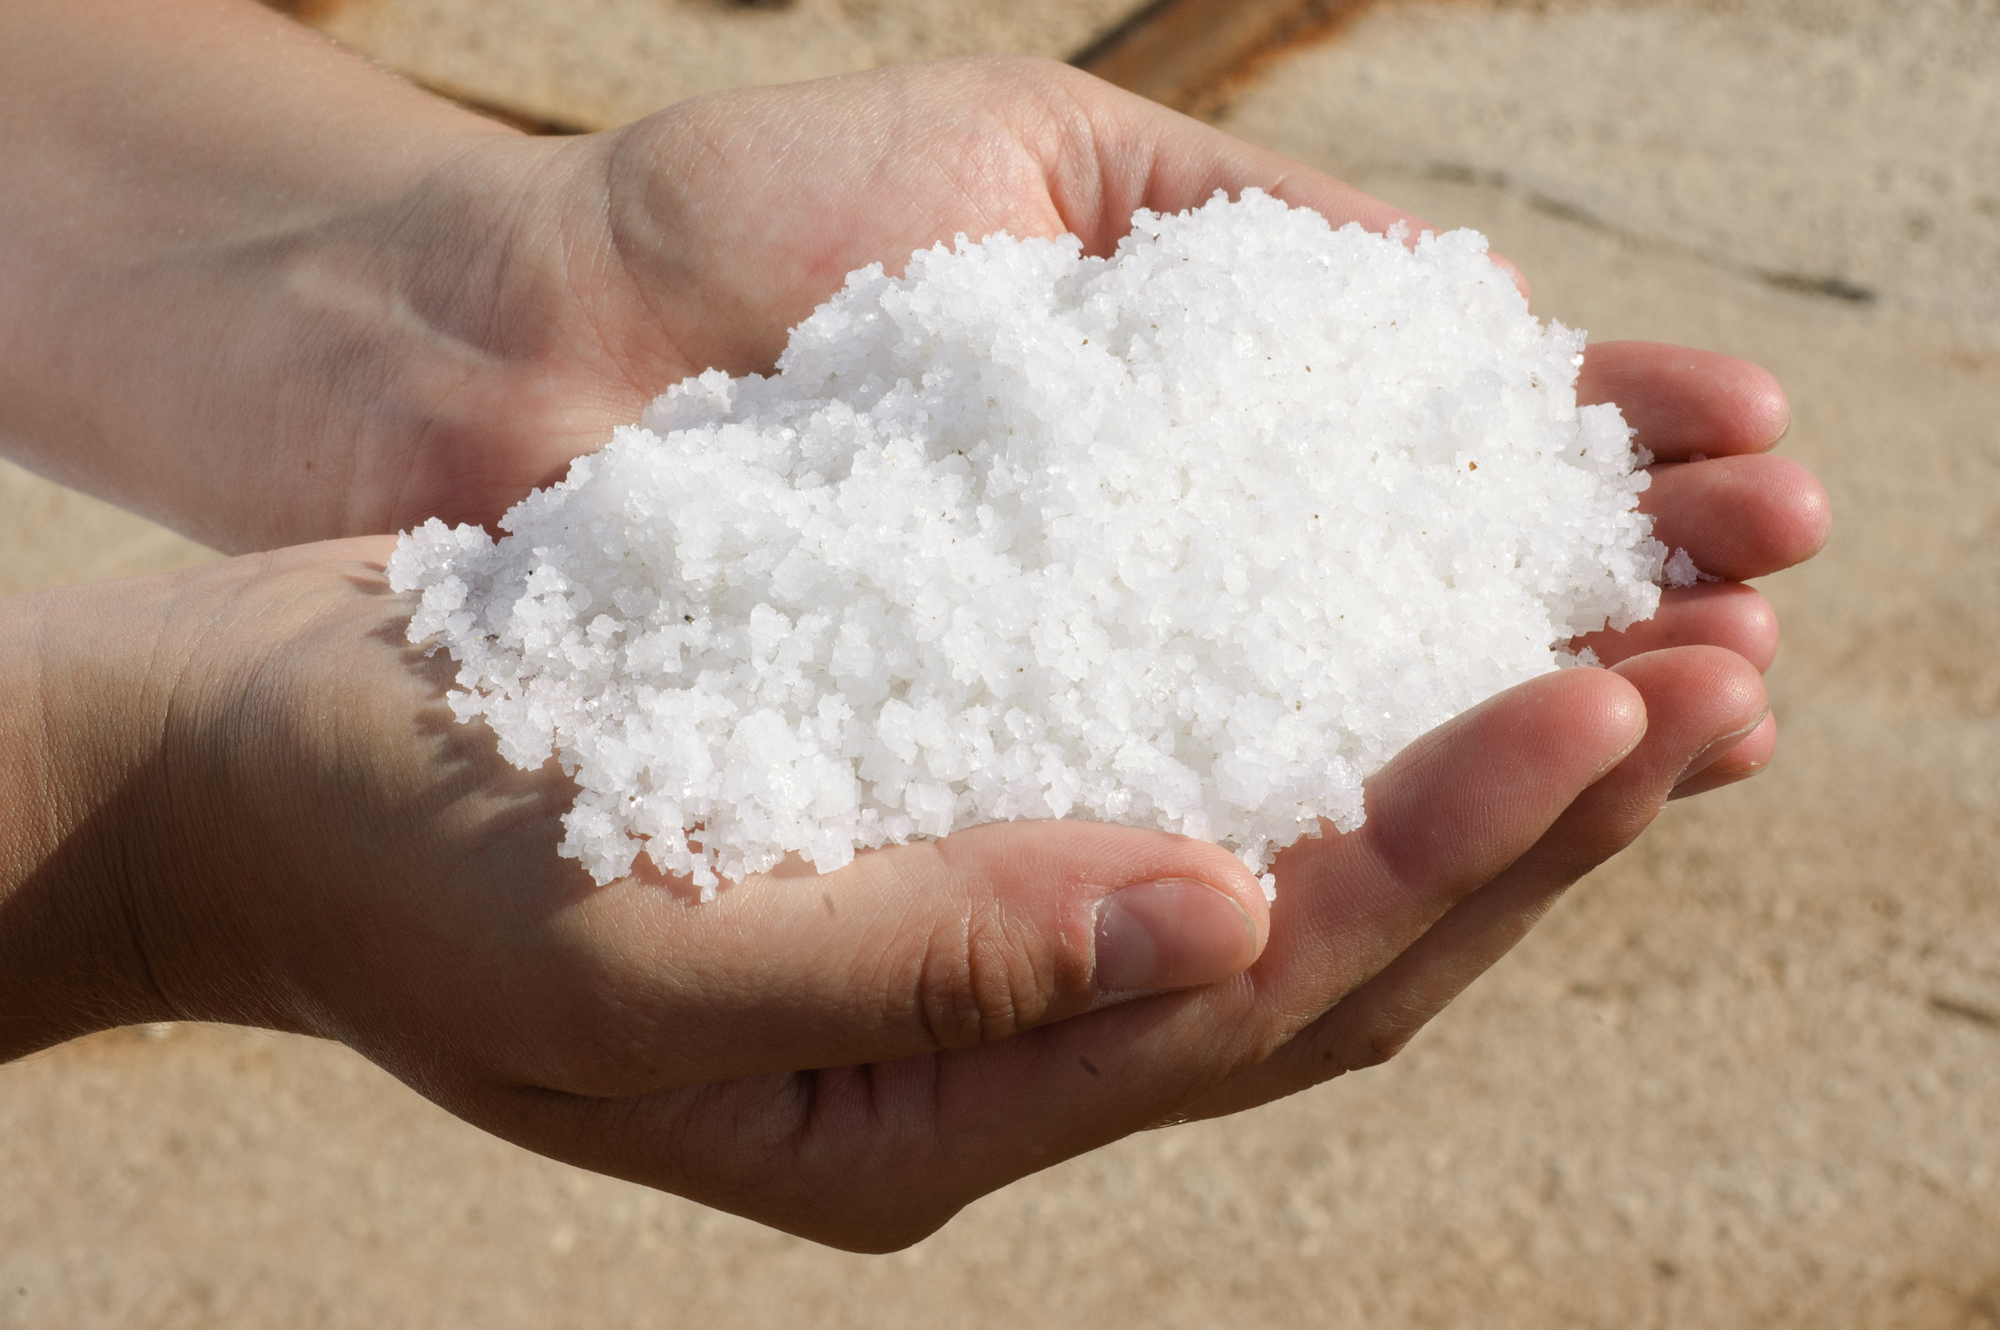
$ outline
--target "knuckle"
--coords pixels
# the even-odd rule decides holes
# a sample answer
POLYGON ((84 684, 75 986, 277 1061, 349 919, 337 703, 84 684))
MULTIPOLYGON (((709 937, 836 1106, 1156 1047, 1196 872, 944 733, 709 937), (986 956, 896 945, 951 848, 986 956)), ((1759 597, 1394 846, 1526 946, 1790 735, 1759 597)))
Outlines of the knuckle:
POLYGON ((806 1235, 828 1245, 864 1255, 886 1255, 909 1248, 942 1228, 957 1211, 957 1207, 939 1208, 920 1203, 896 1208, 877 1206, 858 1207, 853 1211, 823 1217, 806 1235))
POLYGON ((1344 1064, 1343 1071, 1354 1071, 1382 1065, 1401 1052, 1408 1044, 1414 1032, 1398 1026, 1372 1029, 1364 1032, 1359 1040, 1351 1047, 1347 1057, 1340 1060, 1344 1064))
POLYGON ((918 974, 914 1008, 933 1043, 941 1049, 962 1048, 1006 1038, 1030 1025, 1047 1005, 1042 979, 1026 949, 1013 937, 1004 920, 975 914, 932 931, 918 974))

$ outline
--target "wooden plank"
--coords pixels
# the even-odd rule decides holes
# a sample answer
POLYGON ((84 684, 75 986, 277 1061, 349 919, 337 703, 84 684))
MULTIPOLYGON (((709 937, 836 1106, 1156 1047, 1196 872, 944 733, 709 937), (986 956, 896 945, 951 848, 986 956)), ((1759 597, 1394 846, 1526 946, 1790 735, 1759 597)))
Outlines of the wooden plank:
POLYGON ((745 0, 264 0, 421 85, 536 130, 600 129, 627 122, 685 98, 718 89, 796 81, 919 59, 983 53, 1017 53, 1062 58, 1125 20, 1140 0, 745 0))
POLYGON ((1233 83, 1246 75, 1263 58, 1294 43, 1316 37, 1360 5, 1361 0, 1156 0, 1071 59, 1073 63, 1111 82, 1179 110, 1198 114, 1213 107, 1233 83))

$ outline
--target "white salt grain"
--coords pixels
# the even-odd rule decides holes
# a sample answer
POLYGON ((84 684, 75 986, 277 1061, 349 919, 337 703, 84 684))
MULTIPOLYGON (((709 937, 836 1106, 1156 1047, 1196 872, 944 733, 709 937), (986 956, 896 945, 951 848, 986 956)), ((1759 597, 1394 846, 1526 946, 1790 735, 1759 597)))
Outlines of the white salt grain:
POLYGON ((461 664, 453 710, 491 725, 508 760, 532 768, 554 754, 580 787, 562 847, 602 883, 630 870, 637 854, 704 887, 770 868, 791 851, 830 871, 864 848, 1005 818, 1084 817, 1165 828, 1229 845, 1255 870, 1325 817, 1344 830, 1363 820, 1361 780, 1421 733, 1502 689, 1568 663, 1568 638, 1651 615, 1665 552, 1634 505, 1646 484, 1617 408, 1574 403, 1583 334, 1537 322, 1476 233, 1386 239, 1251 192, 1173 217, 1140 212, 1114 258, 1083 258, 1078 240, 991 239, 917 253, 900 281, 870 266, 795 330, 774 378, 707 373, 672 388, 605 448, 506 514, 503 539, 434 521, 405 535, 388 567, 394 588, 424 592, 408 636, 443 644, 461 664))
POLYGON ((1700 573, 1685 548, 1675 550, 1663 564, 1662 581, 1665 586, 1678 589, 1694 585, 1700 580, 1700 573))
POLYGON ((1661 580, 1665 587, 1677 589, 1701 583, 1715 583, 1724 579, 1703 571, 1697 567, 1686 549, 1678 548, 1663 563, 1661 580))

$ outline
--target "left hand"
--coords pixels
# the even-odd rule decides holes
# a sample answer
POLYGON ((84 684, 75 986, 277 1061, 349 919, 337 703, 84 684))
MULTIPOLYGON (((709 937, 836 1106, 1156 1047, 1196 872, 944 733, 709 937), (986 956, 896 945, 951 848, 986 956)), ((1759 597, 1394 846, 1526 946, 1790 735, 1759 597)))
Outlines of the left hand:
MULTIPOLYGON (((34 131, 0 143, 0 168, 29 185, 0 198, 0 222, 15 238, 0 271, 0 441, 28 464, 230 551, 408 528, 430 516, 489 525, 533 487, 550 483, 673 382, 713 366, 738 374, 770 369, 790 327, 867 262, 899 269, 913 250, 954 236, 1079 234, 1091 253, 1109 253, 1140 206, 1174 212, 1247 187, 1377 230, 1416 218, 1333 179, 1051 61, 962 59, 695 98, 616 131, 565 140, 522 137, 411 89, 246 0, 199 0, 165 9, 124 0, 34 1, 5 19, 0 101, 34 131), (35 182, 61 182, 71 205, 48 209, 35 182)), ((1626 354, 1618 391, 1656 392, 1675 411, 1682 392, 1707 390, 1659 348, 1626 354)), ((1782 426, 1782 399, 1765 376, 1738 365, 1720 373, 1751 433, 1782 426)))

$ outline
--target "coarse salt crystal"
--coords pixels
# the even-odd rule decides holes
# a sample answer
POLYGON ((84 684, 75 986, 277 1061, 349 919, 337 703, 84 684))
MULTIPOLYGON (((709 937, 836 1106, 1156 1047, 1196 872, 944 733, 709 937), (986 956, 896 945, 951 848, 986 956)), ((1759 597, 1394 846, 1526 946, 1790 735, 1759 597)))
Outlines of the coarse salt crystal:
POLYGON ((968 241, 916 253, 900 280, 869 266, 794 331, 774 377, 704 374, 671 389, 606 447, 506 514, 502 539, 432 521, 404 535, 388 567, 392 587, 424 593, 408 636, 442 645, 460 662, 454 712, 490 724, 507 759, 529 768, 555 756, 580 787, 561 848, 602 884, 630 871, 638 854, 705 891, 799 853, 826 872, 865 848, 1013 817, 1086 817, 1154 826, 1220 841, 1263 876, 1274 851, 1329 822, 1345 831, 1363 820, 1362 780, 1421 733, 1506 687, 1570 663, 1569 638, 1652 614, 1665 554, 1635 502, 1647 483, 1616 407, 1575 405, 1583 334, 1537 321, 1475 232, 1384 238, 1249 191, 1176 216, 1140 212, 1114 257, 1085 257, 1076 238, 968 241))

